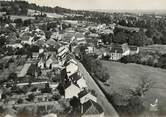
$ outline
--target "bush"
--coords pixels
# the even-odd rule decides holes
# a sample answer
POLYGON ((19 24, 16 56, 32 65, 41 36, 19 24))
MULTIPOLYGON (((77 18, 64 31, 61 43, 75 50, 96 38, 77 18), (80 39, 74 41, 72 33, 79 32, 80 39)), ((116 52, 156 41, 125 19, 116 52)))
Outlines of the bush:
POLYGON ((96 78, 101 81, 104 82, 106 82, 109 78, 110 77, 108 72, 107 69, 108 68, 103 67, 101 62, 95 58, 89 55, 84 54, 83 57, 83 58, 82 62, 85 67, 90 74, 95 78, 96 78))

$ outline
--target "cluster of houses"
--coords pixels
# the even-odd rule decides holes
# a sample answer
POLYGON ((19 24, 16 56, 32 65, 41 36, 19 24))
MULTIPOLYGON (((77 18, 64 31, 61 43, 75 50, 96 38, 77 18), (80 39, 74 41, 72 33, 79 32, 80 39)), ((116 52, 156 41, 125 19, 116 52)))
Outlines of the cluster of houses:
MULTIPOLYGON (((81 107, 81 115, 82 113, 83 117, 90 116, 100 117, 104 116, 104 113, 102 108, 97 102, 97 98, 93 92, 89 89, 88 88, 86 81, 83 75, 80 71, 79 68, 77 61, 72 57, 70 56, 69 58, 70 53, 68 48, 67 50, 67 47, 62 47, 58 49, 58 54, 57 54, 60 61, 64 64, 65 68, 64 68, 66 72, 67 75, 65 81, 65 98, 67 99, 71 99, 74 97, 76 97, 80 99, 81 107)), ((85 43, 84 38, 80 33, 77 37, 77 32, 76 34, 76 41, 79 46, 79 44, 83 44, 85 43), (81 40, 83 41, 80 41, 81 40)), ((71 40, 73 39, 72 37, 71 40)))
MULTIPOLYGON (((104 117, 104 112, 102 108, 97 101, 97 97, 94 92, 89 89, 86 81, 84 77, 81 73, 77 62, 72 52, 74 52, 78 45, 83 45, 87 43, 84 34, 80 32, 76 32, 71 28, 66 29, 62 34, 61 32, 53 33, 50 37, 50 39, 46 39, 45 32, 38 28, 33 29, 33 30, 28 27, 24 28, 26 29, 21 30, 19 36, 21 41, 16 41, 11 44, 6 44, 7 47, 18 48, 24 48, 25 44, 32 46, 34 45, 40 47, 38 52, 32 52, 32 56, 30 58, 26 56, 24 61, 21 65, 17 64, 13 69, 19 79, 22 79, 22 81, 15 82, 16 87, 23 88, 28 86, 32 86, 29 89, 36 87, 37 88, 35 92, 30 91, 24 95, 20 94, 20 95, 16 94, 12 95, 6 103, 6 105, 20 105, 17 107, 28 105, 35 103, 37 104, 41 102, 49 102, 53 95, 59 95, 57 89, 59 85, 63 80, 53 82, 52 79, 57 77, 57 75, 61 75, 64 70, 66 75, 64 82, 64 98, 61 94, 61 98, 63 98, 66 100, 70 100, 74 97, 76 97, 80 100, 81 112, 81 116, 85 117, 87 116, 104 117), (33 65, 36 67, 34 71, 36 81, 34 79, 30 84, 26 79, 32 77, 26 74, 31 70, 33 65), (48 83, 52 93, 41 93, 41 89, 45 88, 48 83), (33 102, 27 102, 25 99, 29 97, 32 93, 35 97, 33 102), (23 99, 22 102, 24 104, 18 104, 18 99, 23 99), (37 69, 41 69, 41 75, 38 74, 37 69), (52 75, 48 76, 49 72, 52 75)), ((9 57, 19 61, 17 57, 22 55, 13 55, 9 57)), ((93 48, 88 46, 87 53, 93 52, 93 48)), ((4 84, 3 87, 7 87, 7 84, 4 84)), ((4 105, 3 103, 0 105, 4 105)), ((6 57, 3 58, 6 59, 6 57)), ((16 63, 18 62, 13 62, 16 63)))
MULTIPOLYGON (((66 100, 70 100, 75 97, 79 99, 81 108, 80 110, 81 116, 86 117, 92 116, 97 117, 104 117, 104 112, 101 106, 97 101, 97 97, 93 90, 89 89, 86 81, 83 74, 81 74, 77 60, 74 58, 80 56, 80 45, 86 45, 85 53, 90 54, 97 54, 97 50, 96 46, 93 42, 91 43, 87 42, 88 40, 93 41, 97 41, 98 45, 102 43, 100 36, 102 34, 107 34, 105 35, 113 34, 116 26, 115 24, 105 25, 107 24, 90 24, 88 27, 87 22, 81 22, 83 23, 74 24, 69 28, 63 29, 62 23, 58 24, 54 29, 50 29, 51 34, 50 38, 46 38, 46 33, 37 26, 33 27, 29 26, 19 30, 19 38, 14 32, 4 38, 9 38, 9 43, 5 44, 6 47, 10 47, 16 49, 24 49, 25 45, 34 46, 40 47, 37 52, 32 52, 32 57, 25 57, 29 59, 27 59, 20 65, 14 66, 17 68, 11 67, 16 73, 18 78, 26 79, 31 77, 27 74, 29 70, 33 69, 32 66, 35 65, 35 70, 33 71, 35 76, 36 81, 32 81, 31 84, 32 87, 37 87, 36 93, 30 92, 35 95, 35 99, 34 99, 36 103, 45 102, 49 102, 50 99, 52 99, 52 95, 58 95, 62 98, 66 100), (40 89, 43 89, 48 83, 52 93, 41 93, 40 89), (64 94, 63 96, 58 93, 58 86, 63 82, 64 90, 64 94), (61 74, 66 74, 65 78, 61 78, 61 74), (38 74, 38 68, 42 72, 38 74), (57 82, 53 82, 54 79, 57 82), (60 79, 59 81, 58 76, 60 79)), ((109 56, 109 60, 117 61, 121 59, 122 57, 139 53, 139 47, 134 46, 130 46, 127 44, 118 45, 116 44, 112 44, 108 46, 110 47, 105 47, 99 55, 99 56, 109 56)), ((16 99, 21 98, 24 99, 29 97, 30 93, 27 93, 27 95, 14 95, 14 97, 10 97, 12 101, 14 98, 16 102, 9 101, 8 100, 9 104, 16 104, 18 100, 16 99)), ((29 82, 22 80, 26 82, 17 82, 15 86, 23 88, 24 86, 29 86, 29 82)), ((68 21, 61 21, 64 23, 68 23, 68 21)), ((4 34, 0 36, 5 36, 4 34)), ((25 103, 30 103, 29 101, 25 103)))
POLYGON ((139 47, 135 46, 129 46, 129 45, 125 43, 125 44, 120 45, 118 44, 113 44, 109 45, 109 47, 104 48, 104 51, 103 49, 99 55, 99 58, 106 57, 110 58, 108 59, 112 61, 117 61, 121 59, 122 57, 131 55, 138 54, 139 52, 139 47))

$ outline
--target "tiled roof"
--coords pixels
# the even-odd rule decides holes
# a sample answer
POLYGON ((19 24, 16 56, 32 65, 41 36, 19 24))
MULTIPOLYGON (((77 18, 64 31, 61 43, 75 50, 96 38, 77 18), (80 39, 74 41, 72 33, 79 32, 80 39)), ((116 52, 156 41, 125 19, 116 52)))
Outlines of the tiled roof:
POLYGON ((63 36, 62 40, 66 42, 70 42, 72 38, 74 35, 74 33, 65 33, 64 35, 63 33, 63 36))
POLYGON ((111 48, 110 52, 113 53, 123 53, 123 49, 120 47, 114 47, 112 48, 111 48))
POLYGON ((81 33, 78 33, 78 31, 75 35, 76 38, 83 38, 85 36, 81 33))
POLYGON ((71 79, 74 83, 78 81, 81 77, 82 76, 78 75, 78 73, 75 73, 71 76, 70 77, 71 79))
POLYGON ((103 110, 101 106, 97 103, 91 100, 88 101, 83 104, 83 114, 86 115, 100 114, 103 113, 103 110))
POLYGON ((88 94, 89 92, 85 90, 81 91, 78 95, 79 98, 81 98, 88 94))
POLYGON ((55 41, 55 40, 50 38, 49 41, 48 39, 46 43, 49 45, 54 45, 52 46, 56 45, 55 46, 59 44, 55 41))

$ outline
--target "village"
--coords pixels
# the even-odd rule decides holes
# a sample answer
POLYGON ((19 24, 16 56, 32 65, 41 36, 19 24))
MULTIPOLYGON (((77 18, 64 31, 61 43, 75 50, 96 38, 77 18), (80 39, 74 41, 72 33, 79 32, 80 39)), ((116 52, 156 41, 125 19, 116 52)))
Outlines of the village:
MULTIPOLYGON (((1 36, 5 36, 9 39, 9 43, 6 43, 6 49, 10 48, 16 52, 27 46, 34 48, 31 52, 30 55, 26 53, 23 53, 20 55, 13 53, 9 56, 5 56, 9 53, 2 55, 1 61, 2 67, 1 78, 1 107, 4 109, 15 109, 20 112, 29 107, 34 106, 43 106, 45 110, 38 108, 33 114, 47 114, 55 112, 61 114, 68 109, 67 111, 68 113, 81 114, 81 116, 85 116, 89 114, 96 114, 100 116, 104 116, 104 112, 101 106, 97 103, 97 98, 94 91, 88 88, 84 75, 80 73, 77 61, 74 56, 79 56, 79 45, 83 45, 87 44, 85 39, 84 33, 74 31, 78 28, 71 27, 64 30, 62 34, 59 34, 60 31, 52 32, 50 39, 46 40, 45 33, 40 29, 36 26, 33 30, 31 27, 26 27, 20 31, 20 40, 21 41, 17 42, 17 38, 14 34, 6 35, 2 34, 1 36), (64 105, 58 102, 61 100, 65 101, 66 108, 60 107, 64 105), (53 108, 49 108, 50 105, 53 108), (59 108, 56 107, 59 106, 59 108)), ((94 46, 87 46, 86 52, 90 54, 94 52, 94 46)), ((56 30, 63 30, 61 25, 57 25, 56 30)), ((3 27, 8 28, 13 24, 7 24, 3 27)), ((115 57, 115 61, 117 55, 113 55, 115 57)), ((55 30, 54 28, 49 30, 55 30)))
MULTIPOLYGON (((1 58, 2 69, 1 76, 1 88, 1 106, 4 108, 14 108, 18 109, 36 105, 43 105, 46 110, 41 113, 55 112, 54 111, 59 113, 65 111, 66 108, 69 108, 68 112, 73 111, 72 113, 80 112, 82 116, 90 114, 97 114, 100 116, 105 116, 102 107, 98 104, 96 95, 94 90, 88 88, 84 75, 85 74, 81 74, 76 58, 81 59, 80 52, 80 47, 86 45, 86 50, 85 50, 87 54, 97 54, 99 59, 101 59, 106 56, 109 56, 109 60, 117 61, 123 56, 131 54, 139 53, 139 47, 130 47, 126 44, 120 45, 112 44, 105 47, 101 39, 96 39, 100 33, 104 33, 113 34, 113 32, 115 23, 110 26, 103 25, 93 26, 85 26, 85 22, 78 23, 76 24, 72 22, 66 21, 62 21, 66 25, 70 25, 70 28, 63 29, 61 22, 55 27, 51 28, 52 32, 50 38, 46 40, 46 36, 43 30, 39 28, 41 26, 29 26, 19 30, 19 37, 18 39, 14 32, 9 35, 2 34, 1 37, 3 36, 9 39, 9 41, 6 45, 6 50, 11 49, 13 53, 9 56, 8 54, 10 50, 3 54, 1 58), (46 106, 63 106, 57 101, 64 100, 67 107, 63 108, 64 110, 53 110, 54 108, 49 110, 46 106), (24 48, 31 49, 29 53, 24 53, 24 48), (97 32, 95 33, 89 32, 93 28, 97 32), (75 105, 78 99, 80 100, 80 104, 75 105), (19 51, 23 51, 21 54, 17 55, 19 51), (96 43, 92 42, 95 38, 96 43), (72 98, 74 101, 72 104, 72 98), (98 112, 96 113, 90 113, 93 112, 98 112)), ((5 24, 4 28, 14 27, 14 24, 5 24)))
MULTIPOLYGON (((10 15, 6 12, 0 12, 0 21, 2 21, 0 29, 0 100, 0 115, 3 117, 20 117, 24 116, 33 117, 62 117, 74 116, 83 117, 107 117, 111 116, 116 117, 122 116, 119 113, 119 108, 123 110, 120 106, 127 105, 123 99, 119 98, 115 98, 117 105, 113 103, 113 96, 111 97, 108 92, 112 93, 114 84, 109 80, 115 75, 114 79, 116 79, 129 76, 129 74, 122 75, 121 72, 126 71, 124 69, 115 71, 119 75, 118 77, 114 74, 109 75, 105 73, 110 71, 114 73, 114 69, 110 67, 111 65, 117 68, 122 65, 129 65, 125 63, 136 63, 159 67, 157 66, 160 61, 160 54, 155 51, 151 53, 145 52, 145 58, 142 54, 145 48, 149 51, 153 50, 145 47, 152 44, 153 39, 146 36, 148 28, 141 28, 137 26, 125 26, 122 24, 132 25, 136 25, 137 22, 145 22, 149 25, 146 21, 147 20, 144 16, 123 14, 123 16, 119 15, 119 19, 115 17, 113 22, 109 23, 97 23, 92 21, 88 21, 89 16, 76 14, 60 14, 37 11, 37 10, 28 9, 27 15, 22 16, 10 15), (84 17, 88 20, 76 20, 80 18, 84 17), (157 58, 153 60, 153 54, 157 53, 154 57, 157 58), (103 65, 108 66, 107 70, 103 65), (94 66, 93 63, 98 65, 94 66), (101 67, 101 70, 97 67, 101 67), (144 20, 140 19, 143 17, 144 20)), ((152 111, 157 112, 159 108, 155 108, 158 103, 157 97, 155 101, 152 102, 152 111)), ((138 96, 135 93, 133 97, 142 97, 145 94, 138 94, 138 96)), ((6 4, 0 9, 4 9, 11 6, 6 4)), ((128 97, 125 95, 119 97, 128 97)), ((127 83, 128 86, 133 84, 127 83)))

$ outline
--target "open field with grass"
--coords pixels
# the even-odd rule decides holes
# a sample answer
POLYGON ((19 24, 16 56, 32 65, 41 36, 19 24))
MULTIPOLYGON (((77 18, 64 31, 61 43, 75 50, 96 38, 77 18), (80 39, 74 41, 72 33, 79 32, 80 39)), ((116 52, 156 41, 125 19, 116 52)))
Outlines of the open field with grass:
POLYGON ((162 69, 145 66, 141 65, 133 64, 126 64, 114 62, 106 61, 102 61, 102 64, 106 67, 108 68, 108 72, 110 73, 110 78, 107 83, 107 85, 105 85, 101 83, 104 88, 107 92, 111 94, 113 91, 118 92, 123 92, 123 89, 128 88, 133 88, 137 86, 139 81, 142 77, 147 77, 153 81, 155 82, 155 84, 147 93, 144 97, 144 102, 147 108, 150 104, 150 103, 154 103, 155 99, 158 98, 159 100, 159 107, 161 106, 166 112, 166 70, 162 69))
POLYGON ((166 54, 166 45, 162 45, 154 44, 156 45, 151 45, 144 47, 140 47, 140 52, 157 52, 162 54, 166 54))

